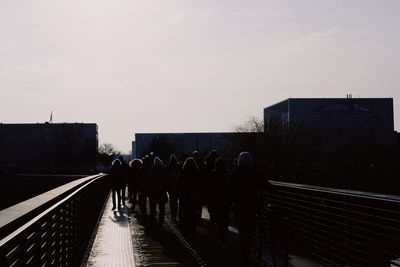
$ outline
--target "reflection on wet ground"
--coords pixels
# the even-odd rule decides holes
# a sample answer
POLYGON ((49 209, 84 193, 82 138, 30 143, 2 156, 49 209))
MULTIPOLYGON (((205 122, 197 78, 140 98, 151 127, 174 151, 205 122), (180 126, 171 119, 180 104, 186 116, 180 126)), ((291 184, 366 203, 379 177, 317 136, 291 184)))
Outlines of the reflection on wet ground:
MULTIPOLYGON (((171 220, 166 220, 162 229, 157 228, 151 229, 147 228, 138 222, 138 221, 133 215, 130 219, 131 234, 132 232, 135 251, 135 260, 138 266, 232 266, 238 266, 238 249, 233 240, 229 241, 219 239, 216 232, 209 226, 204 219, 197 228, 197 234, 190 243, 183 237, 177 224, 171 220)), ((236 235, 234 232, 230 235, 236 235)))
POLYGON ((105 207, 93 245, 87 261, 87 266, 198 266, 238 266, 238 249, 234 242, 236 233, 230 232, 231 237, 224 241, 218 238, 214 229, 203 219, 197 228, 197 233, 193 240, 189 242, 183 237, 177 224, 169 219, 169 206, 166 207, 166 219, 162 228, 158 227, 149 228, 144 225, 137 216, 129 211, 128 207, 124 207, 119 211, 113 211, 110 197, 105 207))
POLYGON ((113 211, 112 208, 111 198, 109 197, 105 206, 103 214, 101 218, 94 242, 87 261, 87 266, 110 266, 114 267, 119 266, 136 266, 134 257, 132 240, 130 231, 127 206, 119 211, 113 211))
MULTIPOLYGON (((237 243, 238 237, 237 229, 230 227, 228 237, 224 239, 218 237, 216 229, 209 224, 206 209, 203 209, 203 218, 197 228, 196 236, 189 242, 182 235, 176 222, 169 220, 169 205, 166 206, 166 219, 162 228, 158 227, 146 227, 137 215, 130 212, 129 207, 124 207, 119 211, 112 210, 111 198, 109 197, 106 204, 90 253, 88 253, 87 266, 110 266, 114 267, 129 266, 240 266, 239 251, 237 243)), ((302 258, 291 255, 289 261, 288 266, 308 266, 319 267, 320 265, 302 258)), ((249 266, 272 266, 265 262, 257 262, 253 261, 249 266)))

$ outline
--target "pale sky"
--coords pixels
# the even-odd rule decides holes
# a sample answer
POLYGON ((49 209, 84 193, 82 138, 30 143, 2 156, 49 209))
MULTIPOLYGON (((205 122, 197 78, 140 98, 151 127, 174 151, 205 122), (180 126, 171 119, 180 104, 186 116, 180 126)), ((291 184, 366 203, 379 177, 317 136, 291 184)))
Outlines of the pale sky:
POLYGON ((94 122, 99 125, 99 142, 111 143, 124 152, 129 152, 135 132, 168 132, 231 131, 251 116, 262 117, 263 108, 290 97, 345 97, 348 92, 355 97, 394 97, 395 129, 400 129, 400 0, 272 0, 257 1, 213 0, 142 0, 47 0, 0 0, 0 123, 32 123, 48 121, 52 110, 54 122, 94 122))

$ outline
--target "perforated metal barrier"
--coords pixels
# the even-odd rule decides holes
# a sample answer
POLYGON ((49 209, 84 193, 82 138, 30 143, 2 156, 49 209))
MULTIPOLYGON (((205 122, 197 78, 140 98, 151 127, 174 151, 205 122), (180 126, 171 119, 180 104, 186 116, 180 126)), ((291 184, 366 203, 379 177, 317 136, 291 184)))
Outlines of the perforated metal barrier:
POLYGON ((260 220, 257 234, 260 252, 265 248, 270 249, 279 238, 282 246, 287 242, 289 250, 301 252, 325 263, 330 266, 390 266, 391 261, 400 257, 400 197, 388 196, 343 190, 277 182, 271 182, 273 191, 261 193, 260 210, 260 220))
POLYGON ((102 209, 109 190, 106 175, 98 175, 89 181, 83 184, 67 196, 8 235, 0 241, 0 266, 47 266, 51 265, 60 266, 76 266, 80 265, 95 226, 102 209))

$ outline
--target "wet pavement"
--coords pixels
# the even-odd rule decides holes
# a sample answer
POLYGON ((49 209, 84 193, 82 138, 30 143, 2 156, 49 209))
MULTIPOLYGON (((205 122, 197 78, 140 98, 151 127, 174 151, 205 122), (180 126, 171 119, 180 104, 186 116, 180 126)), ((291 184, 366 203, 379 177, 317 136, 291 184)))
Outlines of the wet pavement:
POLYGON ((191 242, 187 241, 181 233, 178 225, 173 221, 168 219, 168 207, 167 209, 167 218, 162 228, 155 227, 153 228, 147 228, 134 216, 130 217, 130 223, 135 251, 135 259, 137 266, 239 266, 238 249, 236 245, 225 242, 212 233, 206 221, 202 221, 197 228, 197 233, 191 242))
MULTIPOLYGON (((188 242, 181 233, 178 225, 173 221, 169 219, 169 207, 167 203, 166 208, 166 217, 163 226, 146 227, 136 213, 132 213, 128 207, 123 207, 120 212, 111 210, 111 197, 109 197, 105 206, 104 212, 101 218, 96 236, 93 240, 93 245, 86 261, 86 266, 208 266, 240 266, 239 249, 237 243, 238 238, 237 230, 230 227, 228 238, 222 239, 217 235, 215 228, 210 225, 207 219, 208 215, 206 209, 203 210, 203 218, 197 228, 196 235, 191 242, 188 242)), ((319 264, 291 255, 288 266, 320 266, 319 264)), ((253 261, 247 266, 273 266, 265 262, 259 262, 253 261)))
POLYGON ((133 245, 130 231, 128 215, 128 208, 124 207, 121 211, 112 211, 112 205, 111 196, 109 196, 102 215, 94 242, 87 262, 87 266, 111 266, 113 267, 136 266, 135 262, 133 245))
MULTIPOLYGON (((100 221, 97 233, 87 260, 86 266, 198 266, 239 266, 238 249, 236 245, 222 240, 218 238, 206 221, 202 220, 197 229, 196 235, 192 242, 188 242, 181 233, 179 227, 176 223, 169 219, 169 211, 168 204, 166 210, 166 219, 162 228, 158 227, 146 227, 135 214, 131 213, 127 207, 123 207, 121 212, 111 210, 111 198, 109 197, 106 204, 103 215, 100 221)), ((232 236, 237 233, 231 232, 232 236)))

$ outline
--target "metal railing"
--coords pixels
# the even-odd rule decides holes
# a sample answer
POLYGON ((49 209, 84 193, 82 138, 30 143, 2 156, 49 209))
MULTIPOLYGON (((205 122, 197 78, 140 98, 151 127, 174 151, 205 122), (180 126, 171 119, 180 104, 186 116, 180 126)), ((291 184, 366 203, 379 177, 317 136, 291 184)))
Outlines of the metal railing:
POLYGON ((281 239, 283 244, 287 242, 289 249, 302 252, 308 256, 312 256, 329 266, 389 266, 391 261, 400 257, 400 197, 379 195, 359 192, 277 182, 271 182, 273 190, 269 192, 263 192, 261 196, 258 232, 257 238, 259 242, 259 256, 263 250, 272 248, 274 239, 281 239), (280 225, 276 228, 276 215, 280 218, 280 225), (280 231, 277 235, 275 231, 280 231))
POLYGON ((92 235, 92 233, 102 209, 107 195, 109 191, 107 180, 105 175, 98 175, 89 181, 84 183, 59 201, 14 231, 10 233, 0 241, 0 266, 20 266, 24 265, 37 266, 46 266, 50 265, 61 266, 78 266, 80 264, 92 235))

